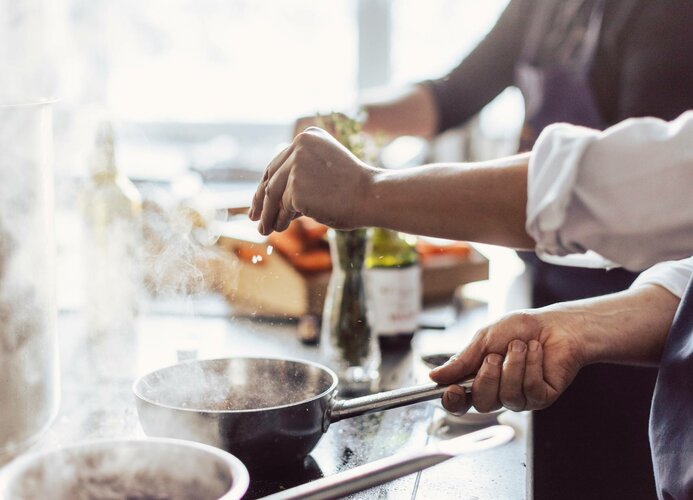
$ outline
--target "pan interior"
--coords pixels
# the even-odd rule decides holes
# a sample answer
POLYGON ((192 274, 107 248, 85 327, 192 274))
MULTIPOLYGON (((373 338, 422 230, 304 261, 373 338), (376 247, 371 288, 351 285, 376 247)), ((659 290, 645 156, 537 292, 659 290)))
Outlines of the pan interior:
POLYGON ((144 376, 137 382, 134 389, 137 396, 159 405, 189 410, 206 411, 243 411, 265 409, 296 404, 317 398, 337 385, 333 374, 317 365, 293 360, 245 358, 229 358, 188 362, 161 369, 144 376))

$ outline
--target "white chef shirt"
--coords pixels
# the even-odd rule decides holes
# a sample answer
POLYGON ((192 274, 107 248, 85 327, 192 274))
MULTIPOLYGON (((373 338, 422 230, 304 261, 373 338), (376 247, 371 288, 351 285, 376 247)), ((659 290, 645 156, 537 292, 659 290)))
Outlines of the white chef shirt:
POLYGON ((663 286, 680 297, 693 272, 693 257, 684 259, 693 254, 693 111, 688 111, 672 122, 651 118, 629 119, 602 132, 596 130, 564 124, 551 125, 544 130, 536 142, 530 162, 528 182, 527 231, 536 240, 536 251, 541 259, 554 263, 592 267, 611 267, 619 265, 631 270, 641 270, 660 262, 640 276, 632 286, 654 283, 663 286))

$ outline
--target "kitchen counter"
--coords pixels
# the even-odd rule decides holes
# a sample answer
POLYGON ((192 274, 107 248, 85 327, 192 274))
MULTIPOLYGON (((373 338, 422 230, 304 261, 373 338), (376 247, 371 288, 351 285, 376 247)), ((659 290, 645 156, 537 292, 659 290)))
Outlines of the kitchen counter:
MULTIPOLYGON (((196 355, 201 358, 236 356, 279 356, 318 360, 318 348, 299 343, 294 323, 275 323, 249 318, 230 318, 225 306, 211 298, 209 303, 198 303, 195 308, 196 316, 176 314, 191 308, 173 304, 166 307, 157 306, 140 316, 137 323, 137 335, 119 373, 100 376, 94 357, 85 354, 86 341, 83 320, 80 314, 62 313, 59 318, 62 376, 62 406, 53 425, 35 447, 46 448, 83 439, 129 437, 143 437, 130 388, 133 376, 177 362, 177 358, 196 355)), ((415 449, 434 441, 455 436, 479 428, 450 424, 438 402, 427 402, 377 414, 358 417, 333 424, 309 457, 294 468, 286 468, 271 477, 251 477, 251 488, 245 498, 255 498, 323 476, 327 476, 402 451, 415 449)), ((502 414, 500 420, 515 427, 518 436, 510 444, 473 456, 459 458, 358 494, 352 498, 433 498, 526 499, 527 470, 526 463, 526 414, 502 414)), ((426 330, 418 333, 414 341, 414 352, 384 355, 381 388, 388 389, 423 382, 427 371, 419 362, 418 352, 445 352, 462 345, 468 336, 485 318, 485 307, 480 306, 464 312, 456 328, 444 331, 426 330)))

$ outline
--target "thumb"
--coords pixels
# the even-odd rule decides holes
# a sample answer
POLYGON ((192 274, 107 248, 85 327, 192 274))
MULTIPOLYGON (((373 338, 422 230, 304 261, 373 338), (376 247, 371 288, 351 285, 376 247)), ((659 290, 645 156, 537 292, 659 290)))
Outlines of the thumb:
POLYGON ((440 384, 450 384, 458 381, 467 376, 477 372, 481 365, 485 354, 480 340, 475 339, 465 350, 453 356, 444 364, 432 370, 429 375, 432 380, 440 384))

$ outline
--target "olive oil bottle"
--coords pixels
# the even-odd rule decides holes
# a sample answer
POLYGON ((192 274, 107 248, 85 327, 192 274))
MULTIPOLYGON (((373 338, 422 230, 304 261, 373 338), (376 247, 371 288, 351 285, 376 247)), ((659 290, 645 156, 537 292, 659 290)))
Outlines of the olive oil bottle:
POLYGON ((101 378, 121 377, 134 378, 135 321, 140 280, 140 249, 142 242, 142 203, 140 194, 131 181, 117 169, 115 160, 114 133, 110 123, 102 123, 99 127, 89 169, 91 173, 85 184, 82 199, 85 219, 86 253, 86 325, 89 336, 92 359, 101 378))
POLYGON ((370 245, 366 260, 367 274, 367 286, 374 331, 378 336, 380 346, 383 351, 408 349, 412 337, 418 326, 418 318, 421 308, 421 274, 418 255, 411 238, 397 232, 379 228, 373 228, 370 240, 370 245))

